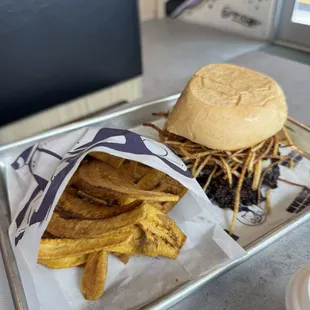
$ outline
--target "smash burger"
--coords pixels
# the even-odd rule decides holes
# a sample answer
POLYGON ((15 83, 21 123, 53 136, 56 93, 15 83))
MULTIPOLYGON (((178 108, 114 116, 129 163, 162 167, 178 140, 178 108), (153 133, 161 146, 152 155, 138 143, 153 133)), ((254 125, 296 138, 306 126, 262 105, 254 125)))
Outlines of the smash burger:
POLYGON ((232 232, 240 205, 249 205, 256 204, 267 198, 266 204, 267 212, 270 211, 270 189, 276 188, 280 173, 279 164, 284 161, 289 161, 292 167, 293 163, 288 157, 280 155, 279 147, 285 145, 293 145, 284 126, 288 114, 285 96, 281 88, 274 80, 267 76, 249 69, 229 64, 211 64, 198 70, 190 80, 172 110, 167 115, 167 121, 163 131, 152 124, 145 124, 158 130, 161 141, 172 148, 186 163, 209 197, 220 207, 234 209, 234 214, 231 226, 232 232), (263 198, 262 190, 263 184, 267 189, 263 198))

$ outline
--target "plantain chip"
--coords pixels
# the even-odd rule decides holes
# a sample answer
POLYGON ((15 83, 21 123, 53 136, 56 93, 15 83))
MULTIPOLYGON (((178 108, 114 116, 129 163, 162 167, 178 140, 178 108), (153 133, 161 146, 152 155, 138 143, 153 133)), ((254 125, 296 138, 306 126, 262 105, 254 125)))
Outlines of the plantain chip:
POLYGON ((158 185, 161 180, 165 175, 163 172, 153 169, 141 178, 139 182, 137 184, 138 187, 143 190, 152 190, 158 185))
MULTIPOLYGON (((166 202, 162 203, 162 208, 160 210, 164 213, 166 214, 172 210, 173 208, 177 203, 178 202, 166 202)), ((184 187, 178 192, 178 195, 180 199, 187 193, 188 189, 184 187)))
POLYGON ((165 174, 162 180, 162 182, 166 183, 167 184, 173 185, 174 186, 183 188, 183 185, 179 182, 168 175, 165 174))
POLYGON ((172 245, 163 238, 162 238, 157 235, 147 231, 146 236, 147 240, 145 244, 143 245, 141 249, 141 253, 147 256, 156 257, 160 256, 164 256, 172 259, 176 259, 179 253, 179 248, 172 245))
POLYGON ((144 231, 146 236, 146 241, 144 245, 140 248, 141 253, 145 255, 154 257, 159 256, 165 256, 173 259, 177 257, 186 239, 186 235, 178 228, 174 221, 164 214, 161 211, 154 207, 149 205, 148 210, 147 219, 141 221, 139 224, 144 231))
POLYGON ((38 259, 54 259, 67 257, 80 255, 95 252, 100 250, 104 250, 108 252, 114 252, 127 254, 132 255, 136 255, 137 251, 137 247, 136 242, 132 242, 133 238, 138 228, 134 226, 124 230, 120 233, 116 234, 112 232, 106 234, 100 238, 88 239, 42 239, 40 243, 38 255, 38 259))
POLYGON ((177 203, 178 202, 165 202, 160 206, 162 206, 160 210, 165 214, 169 213, 174 207, 177 203))
POLYGON ((151 205, 148 205, 147 216, 147 220, 142 220, 139 224, 144 231, 146 236, 146 240, 147 240, 140 250, 142 254, 154 257, 160 256, 164 256, 175 259, 178 255, 180 250, 184 244, 186 239, 186 235, 178 228, 174 221, 167 216, 155 207, 151 205))
POLYGON ((164 175, 157 187, 154 188, 154 190, 167 193, 178 195, 178 196, 182 196, 186 193, 188 189, 186 188, 180 183, 169 176, 168 175, 164 175))
POLYGON ((119 201, 123 199, 130 198, 139 200, 162 201, 179 201, 179 196, 160 192, 140 190, 136 185, 128 181, 126 177, 121 171, 112 168, 103 162, 95 160, 82 165, 78 170, 79 176, 77 184, 78 187, 85 192, 93 196, 100 198, 108 198, 115 199, 119 201))
POLYGON ((154 169, 141 163, 137 163, 137 165, 135 171, 135 183, 137 183, 142 177, 154 169))
POLYGON ((82 279, 81 287, 82 293, 87 300, 95 300, 99 299, 102 295, 104 290, 107 274, 108 266, 108 252, 101 250, 103 251, 96 252, 89 254, 85 267, 83 274, 82 279))
POLYGON ((133 235, 133 237, 131 241, 130 241, 133 246, 133 250, 134 249, 131 255, 122 253, 113 253, 117 258, 125 264, 127 264, 130 258, 130 256, 136 256, 141 254, 141 246, 142 242, 145 237, 145 234, 143 230, 138 226, 133 235))
POLYGON ((45 230, 41 238, 46 239, 47 238, 52 239, 56 237, 46 231, 45 230))
MULTIPOLYGON (((154 190, 168 193, 178 195, 180 200, 187 192, 189 190, 177 181, 173 179, 169 176, 165 175, 162 179, 158 185, 154 190)), ((158 205, 155 206, 164 213, 166 214, 171 211, 173 207, 178 203, 176 202, 162 202, 160 209, 158 205)))
POLYGON ((176 195, 179 195, 181 193, 182 189, 181 187, 173 185, 166 183, 161 183, 159 186, 154 189, 155 190, 161 192, 168 193, 176 195))
POLYGON ((54 236, 61 238, 68 238, 73 239, 84 238, 96 238, 100 237, 104 234, 109 232, 117 234, 128 227, 130 227, 137 223, 146 218, 146 207, 144 203, 142 205, 133 210, 116 216, 98 220, 67 219, 63 218, 56 212, 54 212, 46 230, 54 236))
POLYGON ((110 207, 104 206, 95 205, 84 199, 79 198, 78 196, 67 193, 63 193, 59 200, 57 205, 56 210, 61 213, 74 218, 87 219, 102 219, 118 215, 129 211, 134 209, 134 208, 138 207, 141 202, 135 202, 122 206, 115 205, 110 207))
POLYGON ((65 187, 64 193, 67 193, 73 195, 77 195, 78 193, 78 188, 73 185, 67 185, 66 189, 65 187))
POLYGON ((113 253, 113 255, 117 257, 119 260, 125 264, 127 264, 129 260, 130 257, 128 255, 120 253, 113 253))
POLYGON ((78 189, 77 194, 79 197, 89 201, 94 204, 96 204, 106 206, 108 205, 108 201, 107 200, 94 197, 80 190, 79 191, 78 189))
MULTIPOLYGON (((170 246, 177 249, 181 248, 180 247, 175 239, 178 238, 168 229, 154 225, 155 224, 149 221, 141 221, 140 226, 140 227, 144 230, 147 240, 149 236, 153 236, 159 239, 164 240, 165 244, 167 244, 172 245, 170 246)), ((157 239, 155 239, 154 242, 157 242, 157 239)))
POLYGON ((135 173, 137 165, 137 162, 133 161, 126 160, 120 168, 125 176, 128 178, 126 179, 132 183, 136 182, 135 181, 135 173))
POLYGON ((75 184, 78 179, 78 175, 77 172, 75 172, 70 179, 67 185, 67 187, 71 187, 70 186, 75 184))
POLYGON ((92 157, 97 159, 105 163, 111 167, 115 169, 117 169, 121 166, 125 159, 102 152, 92 152, 87 155, 90 155, 92 157))
POLYGON ((44 265, 50 268, 55 269, 67 268, 79 266, 85 264, 87 259, 87 255, 85 254, 81 254, 83 255, 71 256, 62 258, 54 259, 45 259, 39 258, 38 261, 39 264, 44 265))
POLYGON ((142 228, 145 232, 145 228, 146 229, 166 238, 171 244, 181 248, 184 244, 186 240, 186 235, 181 231, 173 220, 162 212, 148 203, 147 208, 147 219, 140 221, 140 225, 142 225, 142 228))
MULTIPOLYGON (((162 212, 163 212, 164 208, 163 205, 166 203, 162 203, 154 201, 147 201, 148 204, 151 205, 156 208, 162 212)), ((170 202, 175 204, 177 202, 170 202)))
POLYGON ((178 203, 176 202, 165 202, 161 203, 157 202, 149 202, 151 201, 147 202, 165 214, 166 214, 178 203))
POLYGON ((37 262, 50 268, 64 268, 85 265, 81 285, 82 293, 87 300, 96 300, 102 296, 107 276, 108 254, 112 254, 125 264, 129 261, 130 257, 143 254, 152 257, 163 256, 176 259, 186 239, 186 235, 181 231, 173 220, 166 215, 187 191, 185 187, 169 176, 146 165, 100 152, 92 152, 88 158, 84 160, 69 182, 58 203, 40 243, 37 262))

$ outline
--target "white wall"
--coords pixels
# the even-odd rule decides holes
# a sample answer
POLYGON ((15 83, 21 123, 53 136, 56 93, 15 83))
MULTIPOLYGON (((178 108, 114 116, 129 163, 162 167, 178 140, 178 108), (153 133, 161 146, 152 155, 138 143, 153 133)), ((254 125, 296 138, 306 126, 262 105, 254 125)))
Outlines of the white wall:
POLYGON ((139 10, 140 17, 140 21, 145 21, 157 18, 157 7, 158 1, 156 0, 138 0, 139 10))
MULTIPOLYGON (((177 18, 186 21, 211 26, 215 28, 248 36, 261 39, 265 39, 269 36, 276 4, 278 0, 202 0, 202 2, 196 7, 186 10, 177 18), (237 16, 231 12, 236 12, 247 17, 253 18, 261 23, 255 26, 249 27, 237 16), (227 18, 222 18, 222 12, 225 7, 230 7, 230 13, 227 18)), ((166 0, 156 0, 164 7, 166 0)))

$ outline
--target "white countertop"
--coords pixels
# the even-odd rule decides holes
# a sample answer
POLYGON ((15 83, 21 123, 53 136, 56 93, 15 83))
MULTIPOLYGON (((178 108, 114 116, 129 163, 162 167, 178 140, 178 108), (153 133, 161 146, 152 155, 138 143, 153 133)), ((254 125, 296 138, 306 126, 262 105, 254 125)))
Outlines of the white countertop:
POLYGON ((187 23, 176 20, 168 20, 158 20, 146 22, 142 26, 143 71, 143 96, 142 100, 144 102, 177 93, 183 90, 185 84, 188 80, 192 73, 205 64, 215 62, 225 62, 237 56, 244 54, 248 52, 257 50, 267 43, 250 39, 202 26, 187 23))

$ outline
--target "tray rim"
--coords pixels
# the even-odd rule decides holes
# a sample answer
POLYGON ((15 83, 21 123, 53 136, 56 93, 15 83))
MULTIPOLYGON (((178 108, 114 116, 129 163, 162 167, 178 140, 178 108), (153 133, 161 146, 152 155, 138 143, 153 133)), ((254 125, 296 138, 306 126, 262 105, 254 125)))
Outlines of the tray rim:
POLYGON ((10 149, 16 148, 26 144, 32 143, 36 141, 45 139, 61 134, 68 133, 68 132, 99 123, 109 119, 136 111, 143 108, 168 101, 174 100, 178 99, 181 93, 177 94, 155 100, 145 103, 143 103, 127 107, 124 106, 113 108, 99 116, 94 117, 62 126, 28 137, 6 144, 0 145, 0 153, 6 151, 10 149))
MULTIPOLYGON (((161 310, 166 309, 177 303, 213 279, 221 275, 240 264, 257 253, 288 233, 292 230, 310 219, 310 210, 303 210, 303 211, 274 228, 251 243, 243 247, 247 253, 244 257, 212 270, 200 277, 183 283, 168 293, 160 297, 141 307, 140 310, 161 310)), ((0 145, 0 157, 4 152, 45 139, 89 126, 97 124, 113 118, 131 113, 146 107, 178 99, 180 93, 145 103, 141 103, 131 106, 124 106, 113 108, 99 116, 94 117, 46 131, 42 133, 13 142, 2 145, 0 145)), ((0 238, 0 248, 5 266, 14 305, 17 310, 29 310, 23 289, 14 254, 12 248, 6 249, 7 241, 9 241, 8 232, 8 225, 0 225, 1 234, 8 238, 0 238), (9 268, 5 262, 11 262, 12 268, 9 268)), ((287 117, 291 122, 309 132, 310 128, 291 117, 287 117)), ((9 215, 4 213, 3 216, 0 211, 0 217, 9 215)))
MULTIPOLYGON (((109 119, 136 111, 145 107, 150 106, 172 100, 176 100, 180 97, 181 93, 176 94, 154 100, 145 103, 141 103, 131 106, 120 106, 108 108, 106 112, 99 116, 97 116, 80 121, 75 122, 52 129, 45 131, 41 133, 12 142, 0 145, 0 156, 1 153, 10 149, 16 148, 26 144, 52 137, 53 136, 65 133, 102 122, 109 119)), ((288 120, 289 120, 298 126, 310 132, 310 127, 300 122, 294 118, 288 115, 288 120)))

